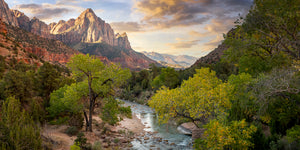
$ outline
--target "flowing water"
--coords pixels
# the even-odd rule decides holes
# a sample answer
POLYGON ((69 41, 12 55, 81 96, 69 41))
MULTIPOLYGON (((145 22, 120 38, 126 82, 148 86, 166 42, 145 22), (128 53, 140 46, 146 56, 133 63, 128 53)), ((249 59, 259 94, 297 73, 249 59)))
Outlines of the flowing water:
POLYGON ((151 149, 156 150, 154 149, 167 150, 171 149, 174 150, 188 150, 192 149, 192 141, 191 136, 189 136, 182 134, 177 130, 177 126, 173 124, 164 124, 160 125, 157 120, 157 117, 155 113, 150 107, 131 102, 127 101, 123 101, 125 102, 124 106, 131 106, 132 113, 136 115, 142 122, 146 127, 144 130, 146 131, 145 134, 138 137, 131 142, 133 146, 132 149, 139 150, 147 150, 151 149))

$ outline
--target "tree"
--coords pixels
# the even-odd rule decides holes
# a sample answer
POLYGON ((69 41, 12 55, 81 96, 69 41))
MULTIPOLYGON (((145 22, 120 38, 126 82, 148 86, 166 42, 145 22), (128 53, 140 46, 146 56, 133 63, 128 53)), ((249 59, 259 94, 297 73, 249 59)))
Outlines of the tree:
POLYGON ((75 109, 80 108, 80 105, 74 106, 70 106, 76 104, 80 104, 79 100, 85 97, 88 97, 88 103, 89 117, 86 112, 84 108, 83 110, 86 123, 86 130, 92 132, 92 116, 95 106, 97 97, 98 98, 102 99, 109 96, 113 94, 113 89, 120 86, 122 84, 131 76, 129 69, 121 69, 120 66, 113 64, 108 65, 104 65, 100 60, 92 56, 79 54, 72 57, 68 65, 74 76, 77 80, 78 78, 77 83, 73 84, 69 86, 66 86, 59 90, 59 92, 54 92, 52 100, 52 93, 50 103, 55 103, 57 100, 59 105, 50 105, 50 109, 56 106, 61 106, 59 100, 63 98, 66 101, 68 101, 70 107, 75 109), (71 103, 75 101, 77 103, 71 103), (54 98, 57 96, 58 99, 54 98))
POLYGON ((224 123, 217 120, 212 120, 204 127, 208 130, 205 131, 202 139, 197 139, 195 142, 195 148, 198 149, 206 149, 221 150, 225 149, 244 150, 249 149, 249 147, 253 147, 253 143, 250 141, 252 137, 252 133, 253 134, 256 132, 257 128, 253 125, 249 126, 247 122, 245 120, 237 121, 233 121, 231 122, 227 125, 224 123))
POLYGON ((292 60, 300 60, 300 46, 299 48, 300 40, 299 34, 300 26, 299 21, 300 17, 299 9, 300 1, 282 0, 255 0, 254 5, 245 19, 239 21, 236 29, 232 33, 227 34, 225 43, 231 47, 225 51, 224 59, 232 63, 237 66, 240 72, 245 72, 255 76, 262 72, 271 70, 279 66, 290 66, 293 62, 292 60))
POLYGON ((42 141, 40 135, 40 129, 26 111, 21 109, 21 105, 20 101, 12 97, 8 97, 10 98, 7 98, 3 106, 2 107, 0 125, 0 146, 5 149, 19 150, 42 149, 41 145, 42 141))
POLYGON ((168 67, 166 68, 162 68, 161 70, 161 74, 154 78, 153 81, 153 86, 157 89, 164 85, 165 86, 171 88, 175 88, 179 83, 180 82, 179 77, 179 73, 174 70, 176 69, 168 67))
POLYGON ((1 81, 0 85, 3 91, 1 93, 3 98, 5 99, 12 96, 15 96, 16 99, 18 99, 23 103, 27 101, 31 98, 33 97, 34 93, 33 87, 34 83, 33 81, 34 77, 34 72, 30 70, 25 72, 22 72, 13 70, 9 70, 4 76, 2 81, 1 81))
POLYGON ((197 125, 200 122, 204 123, 210 118, 223 117, 227 115, 227 109, 229 109, 231 105, 228 94, 228 90, 230 90, 230 85, 226 83, 222 83, 222 81, 216 77, 216 73, 207 68, 203 68, 195 71, 197 72, 194 77, 187 80, 182 83, 181 87, 171 90, 163 86, 152 98, 149 102, 150 107, 154 108, 158 114, 160 122, 167 122, 171 118, 186 118, 193 122, 197 125))
POLYGON ((38 84, 37 90, 39 91, 39 95, 45 99, 45 106, 48 107, 49 107, 49 103, 50 95, 53 91, 59 88, 62 83, 62 79, 63 77, 61 75, 50 63, 46 62, 38 69, 37 74, 37 86, 38 84))

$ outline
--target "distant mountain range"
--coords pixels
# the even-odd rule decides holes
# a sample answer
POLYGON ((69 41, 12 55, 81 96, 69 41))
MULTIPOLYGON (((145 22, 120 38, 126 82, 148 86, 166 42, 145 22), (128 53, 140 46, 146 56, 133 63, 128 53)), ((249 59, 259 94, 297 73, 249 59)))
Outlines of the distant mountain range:
POLYGON ((181 55, 177 56, 168 54, 162 54, 155 52, 145 52, 144 50, 143 54, 152 59, 156 61, 157 61, 164 66, 167 66, 175 68, 185 68, 189 67, 197 61, 197 58, 195 57, 190 56, 186 55, 181 55))
MULTIPOLYGON (((114 34, 114 31, 111 26, 100 18, 96 16, 92 9, 88 9, 81 13, 81 15, 76 19, 71 19, 67 21, 62 20, 57 23, 52 23, 48 25, 36 18, 31 19, 21 12, 17 10, 10 10, 7 4, 2 0, 0 0, 0 17, 3 22, 7 23, 11 30, 19 30, 18 27, 29 32, 30 32, 31 41, 18 35, 21 40, 26 40, 34 46, 44 48, 44 53, 51 52, 51 54, 56 55, 63 53, 67 53, 66 60, 76 53, 88 53, 96 55, 100 57, 104 60, 121 64, 122 67, 126 67, 135 70, 147 69, 151 63, 159 65, 160 64, 141 53, 134 51, 131 47, 126 33, 118 34, 120 33, 114 34), (65 44, 66 49, 72 49, 66 52, 60 49, 55 50, 49 47, 60 47, 65 44), (43 38, 43 40, 49 40, 49 42, 44 42, 43 46, 38 44, 41 43, 38 37, 34 37, 33 34, 43 38), (51 43, 51 39, 55 46, 51 45, 46 45, 51 43), (61 41, 60 46, 55 40, 61 41), (74 53, 68 53, 72 51, 74 53)), ((27 34, 26 32, 22 32, 22 34, 27 34)))

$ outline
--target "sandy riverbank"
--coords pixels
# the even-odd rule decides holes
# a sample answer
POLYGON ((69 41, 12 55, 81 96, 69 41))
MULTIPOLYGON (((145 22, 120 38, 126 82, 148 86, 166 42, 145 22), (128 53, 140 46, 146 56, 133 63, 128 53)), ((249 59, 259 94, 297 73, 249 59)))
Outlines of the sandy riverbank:
MULTIPOLYGON (((100 127, 99 126, 102 122, 101 118, 97 115, 93 116, 94 124, 93 128, 93 132, 85 132, 85 126, 80 131, 84 133, 87 139, 88 143, 92 144, 97 141, 101 142, 103 147, 106 148, 110 147, 127 148, 131 147, 130 143, 136 136, 141 134, 145 132, 144 129, 145 127, 137 116, 133 114, 131 118, 125 118, 121 121, 115 126, 104 125, 106 129, 107 128, 110 130, 106 133, 103 132, 104 127, 100 127)), ((48 139, 52 145, 54 149, 63 150, 68 150, 73 143, 77 136, 68 136, 65 132, 68 126, 64 125, 47 125, 43 127, 42 136, 48 139)))

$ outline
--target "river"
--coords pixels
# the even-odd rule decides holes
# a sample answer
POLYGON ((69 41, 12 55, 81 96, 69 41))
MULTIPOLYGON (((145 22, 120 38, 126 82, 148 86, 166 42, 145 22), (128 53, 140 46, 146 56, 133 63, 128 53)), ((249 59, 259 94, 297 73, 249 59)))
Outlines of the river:
POLYGON ((132 113, 138 117, 146 127, 144 130, 145 130, 145 134, 138 137, 134 139, 131 143, 133 145, 132 149, 137 150, 147 150, 151 149, 170 150, 168 149, 177 150, 189 150, 193 149, 192 146, 192 140, 191 136, 186 135, 182 134, 177 130, 177 126, 173 124, 159 124, 155 113, 150 107, 127 101, 123 101, 125 102, 124 106, 131 106, 132 113))

